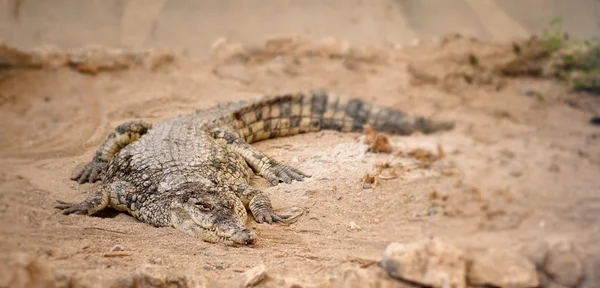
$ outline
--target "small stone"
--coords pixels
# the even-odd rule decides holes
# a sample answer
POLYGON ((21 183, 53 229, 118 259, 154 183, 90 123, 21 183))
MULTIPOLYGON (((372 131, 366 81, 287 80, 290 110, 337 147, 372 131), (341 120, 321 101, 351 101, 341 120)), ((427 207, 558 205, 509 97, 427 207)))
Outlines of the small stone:
POLYGON ((299 158, 297 157, 293 157, 291 160, 292 163, 298 163, 299 162, 299 158))
POLYGON ((117 244, 118 245, 113 246, 110 250, 110 252, 117 252, 125 250, 123 248, 123 247, 117 244))
POLYGON ((204 255, 208 257, 212 256, 212 253, 210 252, 205 252, 204 255))
POLYGON ((361 227, 355 222, 353 221, 349 223, 349 230, 352 231, 360 231, 361 229, 361 227))
POLYGON ((521 88, 521 94, 527 96, 533 96, 535 95, 535 91, 532 90, 527 88, 523 88, 522 90, 521 88))
POLYGON ((510 175, 517 178, 521 176, 522 176, 522 171, 518 170, 512 170, 511 172, 510 170, 510 175))
POLYGON ((438 288, 447 287, 462 288, 466 287, 466 260, 462 251, 449 244, 435 238, 408 244, 396 243, 389 244, 384 253, 382 259, 378 261, 378 265, 387 271, 390 276, 418 284, 424 286, 428 286, 438 288))
POLYGON ((575 251, 571 243, 562 241, 552 244, 543 265, 543 269, 546 273, 554 282, 570 287, 576 287, 583 281, 583 265, 582 261, 575 251))
POLYGON ((266 278, 266 270, 265 265, 259 265, 243 273, 242 275, 245 279, 243 285, 244 288, 248 287, 252 287, 256 285, 262 281, 266 278))
POLYGON ((148 263, 155 265, 159 265, 162 264, 162 260, 163 259, 159 258, 154 259, 152 258, 148 260, 148 263))
POLYGON ((278 215, 284 219, 283 222, 287 223, 291 223, 296 221, 298 218, 304 214, 304 209, 301 208, 296 206, 292 206, 278 211, 278 215))
POLYGON ((315 190, 307 190, 305 193, 310 196, 312 196, 316 194, 318 192, 315 190))
POLYGON ((436 213, 436 207, 437 206, 433 205, 429 208, 428 215, 430 216, 434 216, 436 213))
POLYGON ((470 264, 468 268, 468 281, 470 285, 480 286, 507 287, 521 288, 536 287, 539 285, 539 281, 535 265, 526 258, 518 254, 508 250, 498 249, 488 249, 488 250, 472 253, 470 264))
POLYGON ((212 266, 206 265, 202 267, 204 268, 203 269, 207 271, 215 270, 214 269, 212 266))
POLYGON ((224 269, 224 267, 222 263, 218 262, 216 263, 215 264, 215 268, 218 269, 224 269))
POLYGON ((364 183, 363 185, 363 189, 369 189, 373 186, 369 183, 364 183))
POLYGON ((341 200, 342 198, 342 196, 338 194, 337 194, 333 197, 337 200, 341 200))

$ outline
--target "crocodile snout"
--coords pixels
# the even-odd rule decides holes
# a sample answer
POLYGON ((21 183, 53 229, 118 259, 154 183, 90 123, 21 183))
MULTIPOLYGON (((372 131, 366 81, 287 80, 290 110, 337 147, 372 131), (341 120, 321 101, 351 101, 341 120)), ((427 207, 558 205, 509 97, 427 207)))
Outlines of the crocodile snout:
POLYGON ((253 232, 248 229, 241 229, 236 232, 232 235, 231 240, 235 243, 239 245, 247 245, 252 244, 256 241, 256 236, 253 232))

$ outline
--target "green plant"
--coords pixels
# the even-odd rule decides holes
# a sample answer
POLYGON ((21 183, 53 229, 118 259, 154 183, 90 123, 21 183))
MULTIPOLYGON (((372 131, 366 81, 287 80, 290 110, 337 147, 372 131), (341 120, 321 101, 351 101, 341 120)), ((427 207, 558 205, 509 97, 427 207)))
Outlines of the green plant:
POLYGON ((569 40, 568 36, 562 32, 560 18, 554 18, 550 23, 550 30, 545 30, 540 41, 543 50, 549 53, 551 58, 558 58, 554 75, 559 79, 567 82, 574 91, 584 91, 600 95, 600 42, 596 37, 585 41, 577 41, 569 40))
POLYGON ((561 23, 561 18, 553 18, 550 22, 550 29, 552 30, 545 29, 542 34, 542 46, 546 51, 551 52, 558 50, 564 46, 565 42, 568 38, 568 36, 562 32, 561 23))

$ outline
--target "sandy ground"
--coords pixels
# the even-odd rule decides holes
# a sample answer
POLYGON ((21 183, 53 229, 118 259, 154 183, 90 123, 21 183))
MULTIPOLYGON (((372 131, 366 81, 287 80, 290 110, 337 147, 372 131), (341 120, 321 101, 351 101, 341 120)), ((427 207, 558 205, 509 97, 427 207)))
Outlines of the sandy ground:
POLYGON ((0 70, 0 255, 4 266, 0 270, 0 286, 9 285, 15 263, 32 256, 42 260, 65 282, 98 287, 140 271, 174 278, 186 276, 217 287, 232 282, 244 271, 263 263, 268 269, 270 283, 312 286, 379 258, 390 241, 407 243, 435 235, 462 248, 502 247, 516 251, 547 239, 571 241, 586 263, 600 252, 600 142, 600 131, 588 121, 600 111, 598 98, 569 92, 564 86, 541 79, 508 79, 495 76, 467 85, 462 77, 450 77, 465 68, 467 53, 475 53, 483 65, 508 57, 511 45, 482 43, 465 37, 416 46, 372 45, 366 48, 330 38, 320 41, 278 39, 259 46, 249 58, 230 56, 242 46, 224 43, 209 60, 192 60, 178 53, 174 62, 152 70, 140 67, 89 75, 68 68, 0 70), (295 205, 308 211, 291 226, 248 223, 260 238, 254 247, 230 248, 199 241, 170 228, 153 228, 122 213, 106 211, 96 216, 64 216, 52 207, 57 199, 80 201, 99 184, 78 185, 68 178, 90 159, 99 144, 114 126, 134 118, 155 122, 222 102, 320 87, 347 97, 358 97, 411 113, 456 122, 455 130, 432 135, 390 136, 395 151, 390 154, 367 153, 361 135, 327 131, 255 143, 259 148, 275 158, 315 175, 307 181, 273 187, 257 176, 252 183, 269 194, 277 210, 295 205), (378 163, 390 163, 399 175, 380 182, 375 188, 363 189, 362 176, 374 172, 378 163), (439 144, 446 156, 424 169, 406 153, 418 147, 436 153, 439 144), (121 245, 125 257, 104 257, 114 245, 121 245), (539 91, 544 99, 524 95, 523 90, 539 91))
MULTIPOLYGON (((273 41, 253 53, 254 62, 227 56, 200 63, 179 58, 173 63, 152 71, 142 68, 88 75, 66 68, 35 70, 9 70, 1 74, 2 115, 0 207, 0 252, 6 256, 19 252, 40 256, 61 274, 88 284, 123 277, 141 269, 172 275, 194 275, 208 281, 233 279, 241 272, 263 263, 275 277, 307 285, 316 284, 345 270, 378 258, 389 242, 409 242, 436 235, 460 246, 520 248, 545 239, 566 239, 588 256, 599 249, 600 231, 599 171, 600 157, 598 129, 588 124, 591 113, 565 104, 565 100, 591 96, 569 94, 565 88, 550 82, 531 79, 501 79, 478 85, 466 85, 462 79, 450 79, 438 85, 416 80, 414 72, 443 75, 460 68, 464 51, 478 51, 482 63, 510 50, 508 46, 485 44, 462 38, 442 44, 400 49, 385 48, 365 50, 357 55, 340 53, 341 42, 313 43, 286 39, 273 41), (142 119, 153 122, 225 101, 300 89, 323 88, 348 97, 359 97, 409 112, 457 122, 454 130, 433 135, 391 136, 396 153, 421 148, 435 152, 439 144, 447 155, 429 168, 416 168, 416 160, 401 153, 370 154, 359 135, 327 131, 256 143, 271 156, 316 175, 305 182, 271 187, 258 177, 252 182, 270 195, 277 210, 296 205, 309 211, 291 226, 272 226, 249 223, 260 238, 255 247, 231 248, 201 242, 169 228, 153 228, 123 214, 108 211, 97 216, 64 216, 52 208, 55 200, 82 200, 97 184, 78 185, 67 178, 89 159, 109 129, 129 119, 142 119), (396 167, 399 177, 382 181, 373 189, 363 189, 362 175, 375 172, 375 165, 384 161, 396 167), (114 245, 121 245, 128 256, 108 259, 105 255, 114 245), (543 101, 521 94, 523 88, 539 90, 544 96, 543 101), (353 221, 361 229, 350 229, 353 221)), ((222 52, 239 46, 223 44, 222 52)))

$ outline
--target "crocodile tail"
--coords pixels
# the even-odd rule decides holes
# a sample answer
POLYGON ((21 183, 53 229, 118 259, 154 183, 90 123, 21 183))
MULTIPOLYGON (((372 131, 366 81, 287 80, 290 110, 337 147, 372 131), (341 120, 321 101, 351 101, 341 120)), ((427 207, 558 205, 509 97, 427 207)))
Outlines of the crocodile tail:
POLYGON ((300 93, 267 97, 237 110, 231 114, 231 125, 237 133, 249 143, 268 139, 324 130, 335 130, 343 132, 361 132, 367 124, 376 131, 402 135, 408 135, 414 132, 430 133, 442 130, 450 130, 455 125, 445 122, 434 122, 426 118, 411 116, 400 111, 388 108, 383 108, 363 100, 334 97, 322 91, 311 91, 300 93))

